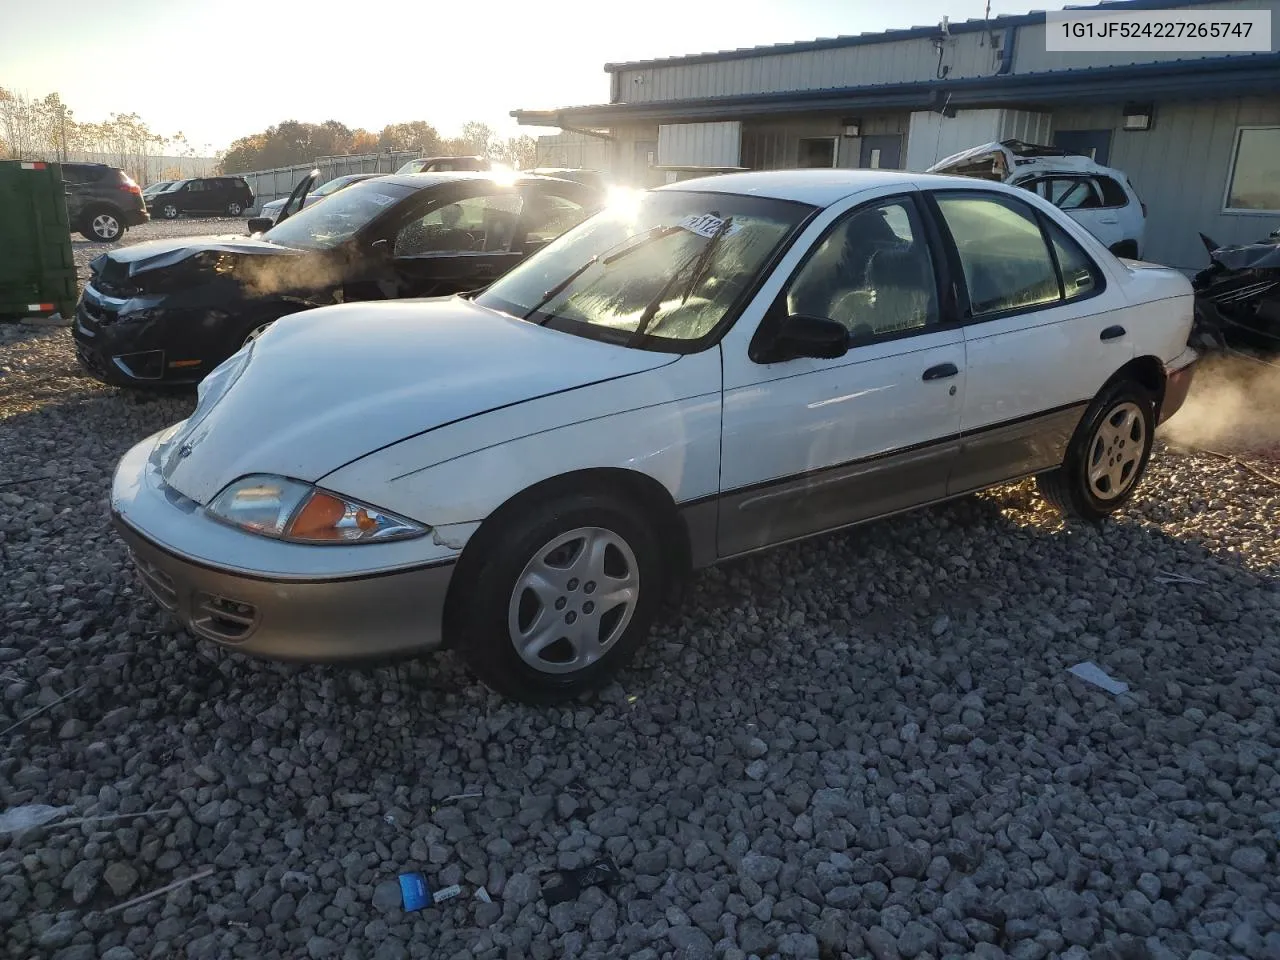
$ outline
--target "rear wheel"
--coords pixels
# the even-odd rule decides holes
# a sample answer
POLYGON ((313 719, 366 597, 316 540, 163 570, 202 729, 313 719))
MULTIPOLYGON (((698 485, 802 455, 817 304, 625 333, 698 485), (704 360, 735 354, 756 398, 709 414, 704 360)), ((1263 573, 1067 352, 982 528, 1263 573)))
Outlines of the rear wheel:
POLYGON ((1036 478, 1041 495, 1069 517, 1096 522, 1116 511, 1132 497, 1145 472, 1154 439, 1155 400, 1140 384, 1124 380, 1099 396, 1090 407, 1071 440, 1063 464, 1058 468, 1036 478))
POLYGON ((240 216, 243 211, 243 206, 237 201, 232 201, 227 206, 226 211, 229 216, 235 217, 240 216))
POLYGON ((529 703, 548 703, 571 698, 605 684, 629 659, 650 630, 663 596, 661 544, 653 527, 631 503, 608 495, 584 494, 566 496, 538 506, 476 545, 488 555, 464 559, 458 571, 459 608, 451 628, 452 644, 484 683, 503 695, 529 703))
POLYGON ((111 243, 119 240, 125 231, 125 227, 117 214, 112 210, 100 207, 90 210, 85 216, 80 231, 85 238, 91 241, 111 243))

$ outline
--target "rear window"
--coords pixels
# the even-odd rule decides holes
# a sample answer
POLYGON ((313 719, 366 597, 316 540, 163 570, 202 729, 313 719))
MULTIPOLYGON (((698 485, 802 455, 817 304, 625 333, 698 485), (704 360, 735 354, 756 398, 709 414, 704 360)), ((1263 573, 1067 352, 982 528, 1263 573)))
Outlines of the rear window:
POLYGON ((1102 192, 1102 202, 1105 207, 1121 207, 1128 204, 1128 196, 1122 185, 1112 178, 1105 176, 1097 176, 1096 181, 1102 192))

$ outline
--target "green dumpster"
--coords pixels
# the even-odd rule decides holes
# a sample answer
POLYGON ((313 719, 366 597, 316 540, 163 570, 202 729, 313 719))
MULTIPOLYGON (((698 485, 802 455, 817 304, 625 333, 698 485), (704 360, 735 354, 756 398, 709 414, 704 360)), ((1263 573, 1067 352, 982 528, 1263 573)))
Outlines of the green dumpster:
POLYGON ((65 191, 60 164, 28 161, 0 161, 0 317, 51 314, 56 311, 66 320, 73 316, 78 293, 78 287, 69 226, 65 191))

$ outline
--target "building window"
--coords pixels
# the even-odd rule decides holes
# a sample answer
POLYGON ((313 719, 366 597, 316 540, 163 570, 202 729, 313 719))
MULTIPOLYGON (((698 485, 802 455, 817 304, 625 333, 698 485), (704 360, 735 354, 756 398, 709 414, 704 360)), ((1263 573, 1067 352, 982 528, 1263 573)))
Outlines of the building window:
POLYGON ((1229 211, 1248 212, 1280 212, 1280 126, 1272 127, 1246 127, 1238 130, 1224 207, 1229 211))
POLYGON ((802 168, 830 168, 836 166, 836 156, 837 138, 803 138, 799 139, 798 156, 798 166, 802 168))

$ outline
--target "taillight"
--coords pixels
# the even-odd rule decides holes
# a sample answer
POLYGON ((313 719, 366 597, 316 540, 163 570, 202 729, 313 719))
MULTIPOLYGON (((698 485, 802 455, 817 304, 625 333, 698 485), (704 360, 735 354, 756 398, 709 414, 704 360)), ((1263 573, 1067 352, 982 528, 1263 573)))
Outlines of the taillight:
POLYGON ((141 188, 135 183, 129 182, 119 184, 118 187, 121 191, 136 195, 141 195, 141 188))

